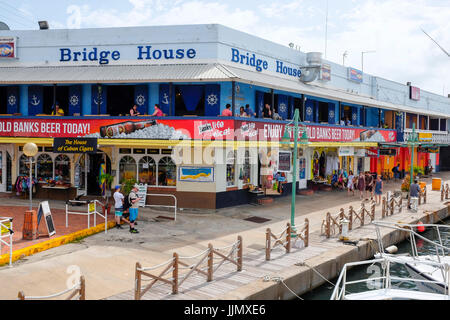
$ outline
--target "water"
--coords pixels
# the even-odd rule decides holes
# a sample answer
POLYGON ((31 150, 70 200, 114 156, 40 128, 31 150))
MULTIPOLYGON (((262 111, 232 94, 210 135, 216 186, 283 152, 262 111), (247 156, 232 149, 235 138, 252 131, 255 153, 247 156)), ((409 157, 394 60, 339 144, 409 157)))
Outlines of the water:
MULTIPOLYGON (((359 266, 353 268, 347 272, 347 277, 348 281, 366 279, 369 277, 374 277, 378 264, 370 268, 368 263, 367 265, 359 266)), ((328 283, 325 284, 313 290, 302 296, 303 299, 308 300, 329 300, 335 287, 328 283)), ((435 247, 419 238, 416 242, 419 255, 430 254, 435 254, 435 247)), ((391 275, 404 278, 409 277, 409 273, 403 265, 395 263, 391 265, 391 275)), ((362 292, 368 290, 368 282, 356 284, 347 287, 347 292, 352 293, 362 292)), ((397 245, 398 249, 398 253, 411 253, 411 245, 409 239, 397 245)), ((440 229, 441 237, 444 246, 450 246, 450 229, 440 229)), ((414 282, 393 283, 396 287, 414 290, 418 290, 414 282)), ((429 230, 422 234, 421 235, 426 238, 438 242, 438 237, 434 227, 434 230, 429 230)), ((450 218, 445 220, 445 224, 450 225, 450 218)), ((332 284, 337 282, 337 278, 331 280, 332 284)))

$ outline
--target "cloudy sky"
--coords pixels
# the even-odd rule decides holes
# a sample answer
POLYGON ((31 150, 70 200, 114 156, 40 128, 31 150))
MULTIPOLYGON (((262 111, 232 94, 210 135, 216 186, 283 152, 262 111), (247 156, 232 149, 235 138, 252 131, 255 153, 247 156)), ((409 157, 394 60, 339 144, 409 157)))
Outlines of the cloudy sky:
POLYGON ((327 0, 225 0, 111 0, 107 1, 79 0, 38 0, 0 0, 0 21, 4 21, 13 29, 37 29, 37 20, 48 20, 51 28, 80 28, 217 23, 285 45, 292 42, 300 47, 304 52, 315 51, 326 52, 326 59, 343 64, 343 52, 348 51, 345 65, 361 69, 361 51, 377 51, 364 54, 364 72, 402 83, 409 81, 422 89, 446 96, 450 91, 450 58, 420 30, 423 29, 450 54, 450 0, 328 0, 328 23, 326 24, 327 0), (325 42, 326 26, 328 36, 325 42))

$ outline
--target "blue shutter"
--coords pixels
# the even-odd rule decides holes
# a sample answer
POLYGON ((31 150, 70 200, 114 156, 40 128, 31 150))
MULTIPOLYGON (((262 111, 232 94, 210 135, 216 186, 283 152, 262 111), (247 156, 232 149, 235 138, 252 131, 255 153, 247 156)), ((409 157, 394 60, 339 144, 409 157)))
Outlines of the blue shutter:
POLYGON ((319 123, 319 103, 318 101, 314 101, 314 122, 319 123))
POLYGON ((205 88, 205 116, 216 116, 220 115, 220 85, 216 84, 212 84, 214 85, 206 85, 205 88))
POLYGON ((314 122, 314 121, 315 101, 308 99, 307 98, 305 105, 305 121, 314 122))
POLYGON ((185 104, 186 109, 189 111, 195 111, 200 100, 204 95, 204 86, 200 85, 189 85, 187 86, 179 86, 183 101, 185 104))
POLYGON ((7 87, 7 113, 10 114, 18 113, 19 103, 19 87, 15 86, 13 87, 7 87))
MULTIPOLYGON (((96 85, 92 85, 91 110, 91 114, 95 115, 98 114, 97 107, 98 104, 100 104, 100 114, 106 114, 107 95, 106 94, 107 87, 103 85, 101 86, 102 90, 101 95, 99 98, 98 93, 98 86, 96 85), (100 98, 100 101, 98 101, 99 99, 100 98)), ((126 109, 127 114, 129 110, 130 109, 126 109)))
POLYGON ((291 119, 295 118, 294 117, 294 112, 295 106, 294 101, 294 97, 289 96, 289 110, 288 114, 289 114, 288 118, 291 119))
POLYGON ((136 104, 137 108, 137 109, 142 115, 147 113, 148 107, 149 98, 148 97, 148 86, 146 85, 136 85, 134 89, 134 103, 136 104))
POLYGON ((169 93, 169 84, 160 84, 159 89, 159 102, 160 108, 163 112, 164 113, 168 115, 170 114, 170 101, 171 101, 169 93))
POLYGON ((80 113, 81 115, 81 86, 70 86, 69 89, 69 104, 68 113, 65 115, 71 116, 75 113, 80 113))
POLYGON ((29 108, 28 115, 31 116, 42 113, 43 111, 43 87, 41 86, 31 86, 29 87, 28 96, 28 104, 29 108))
POLYGON ((357 125, 358 120, 357 107, 351 107, 352 113, 351 124, 353 125, 357 125))
POLYGON ((335 124, 335 115, 336 117, 335 110, 335 104, 333 103, 328 103, 328 123, 331 124, 335 124))
POLYGON ((258 119, 263 117, 264 99, 264 92, 258 91, 256 91, 256 99, 255 97, 256 104, 256 111, 258 119))
POLYGON ((287 119, 288 115, 288 96, 286 95, 279 94, 278 97, 278 105, 277 107, 278 113, 281 117, 283 119, 287 119))

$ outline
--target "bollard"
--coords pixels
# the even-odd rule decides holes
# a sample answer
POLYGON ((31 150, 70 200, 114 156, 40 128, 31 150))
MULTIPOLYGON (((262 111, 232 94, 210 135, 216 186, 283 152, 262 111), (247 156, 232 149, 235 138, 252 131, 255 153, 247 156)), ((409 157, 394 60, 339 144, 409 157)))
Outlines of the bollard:
POLYGON ((172 277, 173 279, 172 294, 178 294, 178 262, 179 258, 177 253, 174 253, 173 255, 174 259, 173 266, 173 270, 172 277))
POLYGON ((138 262, 137 261, 135 268, 135 300, 140 300, 141 284, 141 273, 139 269, 141 269, 141 264, 138 262))
POLYGON ((287 223, 286 240, 286 253, 290 253, 291 247, 291 233, 292 229, 290 223, 287 223))
POLYGON ((271 230, 272 229, 268 228, 266 230, 266 261, 268 261, 270 260, 271 244, 271 230))

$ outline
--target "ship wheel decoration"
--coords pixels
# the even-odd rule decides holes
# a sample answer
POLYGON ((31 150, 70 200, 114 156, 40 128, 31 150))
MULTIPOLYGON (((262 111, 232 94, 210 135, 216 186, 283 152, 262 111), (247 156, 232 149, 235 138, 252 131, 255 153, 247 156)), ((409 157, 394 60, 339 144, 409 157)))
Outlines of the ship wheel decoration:
POLYGON ((71 99, 69 100, 71 105, 74 106, 78 105, 79 101, 79 99, 77 95, 73 95, 69 98, 71 99))
POLYGON ((212 106, 217 104, 218 102, 218 98, 215 94, 212 94, 208 95, 207 99, 208 105, 211 105, 212 106))
POLYGON ((136 100, 136 104, 139 106, 143 106, 144 105, 146 100, 144 96, 142 94, 138 96, 137 96, 136 100))
POLYGON ((17 100, 15 96, 13 95, 12 95, 8 97, 8 104, 11 105, 15 105, 17 100))
POLYGON ((357 119, 357 114, 355 113, 353 113, 352 118, 355 122, 357 119))
POLYGON ((282 103, 278 106, 280 107, 280 111, 284 113, 284 111, 285 113, 287 108, 285 103, 282 103))
POLYGON ((329 118, 332 118, 330 119, 334 118, 335 114, 333 110, 330 110, 329 113, 329 118))
POLYGON ((311 107, 308 107, 306 110, 307 115, 310 116, 313 114, 313 111, 311 107))

